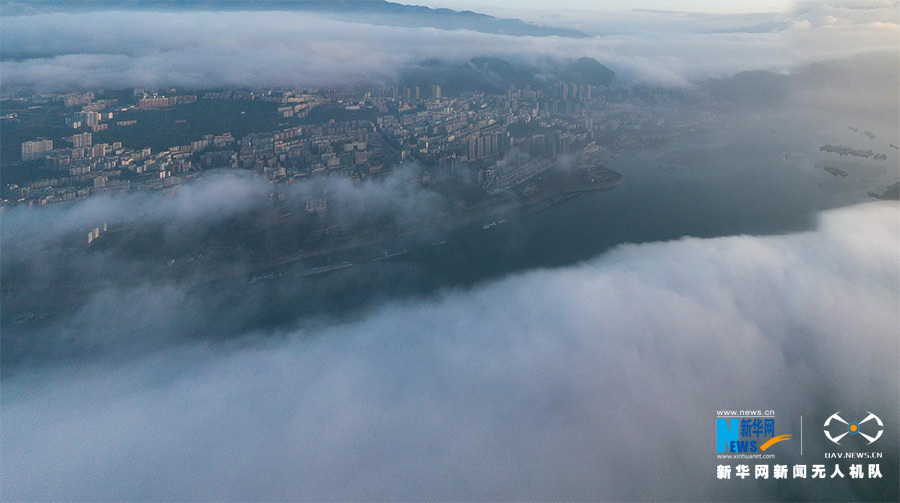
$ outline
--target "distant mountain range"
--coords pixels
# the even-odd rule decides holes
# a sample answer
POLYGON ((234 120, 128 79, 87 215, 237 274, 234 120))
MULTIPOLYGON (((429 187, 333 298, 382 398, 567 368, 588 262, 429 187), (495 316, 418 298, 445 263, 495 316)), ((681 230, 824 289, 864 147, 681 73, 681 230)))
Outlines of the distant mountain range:
POLYGON ((407 87, 419 86, 426 87, 431 84, 441 85, 444 92, 451 94, 468 91, 502 92, 512 84, 519 86, 530 86, 534 89, 546 89, 555 82, 562 81, 579 84, 600 85, 609 85, 615 76, 614 72, 592 58, 583 58, 561 61, 546 59, 535 65, 517 63, 494 57, 477 57, 462 63, 455 63, 439 60, 426 60, 417 65, 409 66, 401 71, 400 85, 407 87))
POLYGON ((527 23, 517 19, 502 19, 487 15, 468 11, 461 12, 448 9, 408 5, 380 0, 147 0, 11 0, 3 3, 2 16, 27 15, 51 12, 91 12, 104 10, 147 11, 278 11, 312 12, 323 16, 387 26, 410 27, 429 27, 447 30, 467 29, 484 33, 542 37, 549 36, 574 37, 588 37, 585 33, 574 30, 546 27, 527 23))

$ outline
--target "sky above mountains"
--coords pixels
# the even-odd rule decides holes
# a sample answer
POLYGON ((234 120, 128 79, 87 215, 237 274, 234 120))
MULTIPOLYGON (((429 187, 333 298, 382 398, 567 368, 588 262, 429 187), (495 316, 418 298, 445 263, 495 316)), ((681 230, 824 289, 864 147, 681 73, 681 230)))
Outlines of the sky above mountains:
POLYGON ((437 8, 441 7, 459 10, 463 9, 483 12, 494 15, 506 15, 516 12, 526 19, 535 13, 562 11, 604 12, 641 9, 722 14, 732 13, 786 12, 795 3, 788 0, 763 0, 750 2, 739 0, 711 1, 703 0, 637 0, 628 2, 626 7, 621 1, 601 0, 560 0, 550 3, 540 0, 416 0, 412 3, 437 8))
POLYGON ((493 56, 528 61, 543 57, 562 58, 592 57, 616 71, 620 84, 640 83, 673 87, 689 87, 703 78, 728 75, 745 70, 764 69, 785 73, 800 65, 872 51, 890 51, 899 48, 896 2, 875 2, 864 4, 794 4, 792 10, 745 14, 676 14, 651 10, 578 13, 562 11, 547 20, 558 26, 591 34, 588 38, 517 36, 411 26, 391 26, 388 20, 304 12, 134 12, 57 13, 0 17, 0 68, 3 72, 5 90, 21 87, 60 91, 69 88, 111 87, 318 86, 356 82, 391 83, 404 66, 432 58, 461 62, 476 56, 493 56))

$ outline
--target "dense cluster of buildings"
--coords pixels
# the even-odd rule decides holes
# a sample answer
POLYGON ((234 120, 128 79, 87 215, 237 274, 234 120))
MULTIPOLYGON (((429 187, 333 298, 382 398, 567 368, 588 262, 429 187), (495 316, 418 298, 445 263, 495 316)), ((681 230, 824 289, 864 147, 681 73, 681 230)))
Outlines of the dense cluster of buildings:
POLYGON ((167 97, 153 94, 155 95, 143 98, 138 101, 138 108, 143 110, 163 108, 183 104, 194 103, 197 99, 197 95, 188 95, 167 97))
MULTIPOLYGON (((22 162, 39 162, 56 177, 4 187, 4 202, 42 205, 81 198, 100 192, 127 191, 136 187, 161 189, 177 186, 184 178, 205 169, 228 168, 255 170, 278 184, 319 177, 344 177, 359 181, 389 173, 410 159, 422 164, 422 181, 448 177, 493 193, 512 187, 552 165, 560 156, 579 155, 584 146, 604 140, 611 149, 613 138, 620 145, 629 132, 632 137, 671 133, 673 124, 687 124, 689 110, 662 97, 653 104, 622 91, 613 91, 600 87, 558 82, 545 91, 510 86, 504 94, 466 93, 453 97, 444 95, 440 86, 378 89, 374 91, 328 89, 323 91, 221 91, 204 93, 203 100, 261 100, 277 102, 277 113, 294 124, 275 131, 252 133, 237 139, 229 133, 203 135, 190 143, 153 153, 149 148, 125 149, 120 142, 94 144, 91 135, 113 118, 114 100, 95 100, 92 93, 60 97, 67 105, 83 107, 67 120, 67 124, 82 131, 60 140, 38 139, 21 144, 22 162), (309 125, 308 114, 315 106, 343 113, 366 112, 351 120, 327 119, 309 125)), ((136 108, 148 110, 185 105, 198 100, 196 95, 165 96, 136 91, 136 108)), ((118 121, 117 126, 126 127, 135 121, 118 121)))

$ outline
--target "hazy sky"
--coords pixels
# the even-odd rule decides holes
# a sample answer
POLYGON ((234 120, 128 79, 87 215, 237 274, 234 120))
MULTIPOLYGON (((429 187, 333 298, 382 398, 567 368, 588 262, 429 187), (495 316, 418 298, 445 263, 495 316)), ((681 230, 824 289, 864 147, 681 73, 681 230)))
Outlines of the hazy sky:
POLYGON ((431 58, 461 61, 478 56, 493 56, 530 61, 545 57, 558 58, 592 57, 614 70, 620 84, 643 83, 686 88, 705 78, 726 76, 745 70, 762 69, 785 73, 805 63, 900 47, 896 2, 869 3, 867 8, 849 8, 844 4, 801 4, 789 15, 781 13, 728 14, 671 14, 652 11, 638 11, 585 15, 562 10, 542 21, 595 34, 587 38, 547 37, 520 37, 418 27, 375 26, 344 16, 327 19, 301 12, 216 13, 212 12, 153 13, 109 12, 82 14, 50 14, 0 17, 3 88, 19 86, 61 91, 68 88, 166 86, 321 86, 364 80, 377 83, 391 81, 403 67, 431 58))
MULTIPOLYGON (((702 79, 761 69, 785 73, 805 63, 900 47, 897 1, 843 2, 639 2, 626 5, 568 0, 554 3, 553 11, 540 10, 548 4, 532 0, 528 3, 492 2, 480 10, 506 17, 520 17, 540 23, 581 30, 595 36, 579 39, 560 37, 519 37, 417 27, 376 26, 348 16, 325 18, 299 12, 213 13, 209 12, 161 13, 108 12, 84 14, 50 14, 0 17, 3 86, 59 90, 75 87, 331 85, 360 80, 390 82, 403 66, 434 58, 462 61, 475 56, 493 56, 530 60, 543 57, 592 57, 616 71, 618 82, 687 87, 702 79), (676 14, 636 8, 710 12, 676 14), (588 7, 590 12, 571 10, 588 7)), ((431 3, 464 9, 466 0, 431 3)))
POLYGON ((412 0, 407 3, 435 7, 444 7, 456 10, 465 9, 484 12, 544 11, 556 10, 617 11, 639 9, 651 9, 692 12, 727 13, 782 12, 789 10, 793 2, 785 0, 765 0, 753 1, 731 0, 710 1, 698 0, 636 0, 624 2, 620 0, 558 0, 551 2, 540 0, 412 0))

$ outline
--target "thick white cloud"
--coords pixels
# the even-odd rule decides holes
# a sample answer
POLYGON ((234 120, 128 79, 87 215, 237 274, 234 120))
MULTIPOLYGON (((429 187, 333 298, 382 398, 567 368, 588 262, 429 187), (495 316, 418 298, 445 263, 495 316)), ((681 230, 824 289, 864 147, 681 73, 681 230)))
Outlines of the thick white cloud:
MULTIPOLYGON (((824 213, 816 231, 773 237, 742 236, 623 246, 586 263, 564 269, 536 271, 431 300, 391 304, 354 322, 280 334, 256 343, 168 348, 124 366, 108 361, 14 372, 3 384, 3 499, 92 500, 104 499, 203 500, 694 500, 888 497, 897 490, 898 330, 900 310, 900 206, 881 201, 824 213), (714 413, 723 408, 776 409, 778 431, 795 433, 797 415, 805 413, 808 425, 836 411, 873 410, 885 420, 882 468, 887 479, 856 487, 845 480, 772 481, 716 481, 714 450, 714 413)), ((806 427, 802 459, 795 441, 782 444, 779 461, 811 464, 822 461, 822 435, 816 427, 806 427)), ((179 315, 179 293, 168 292, 173 301, 157 308, 179 315)))

